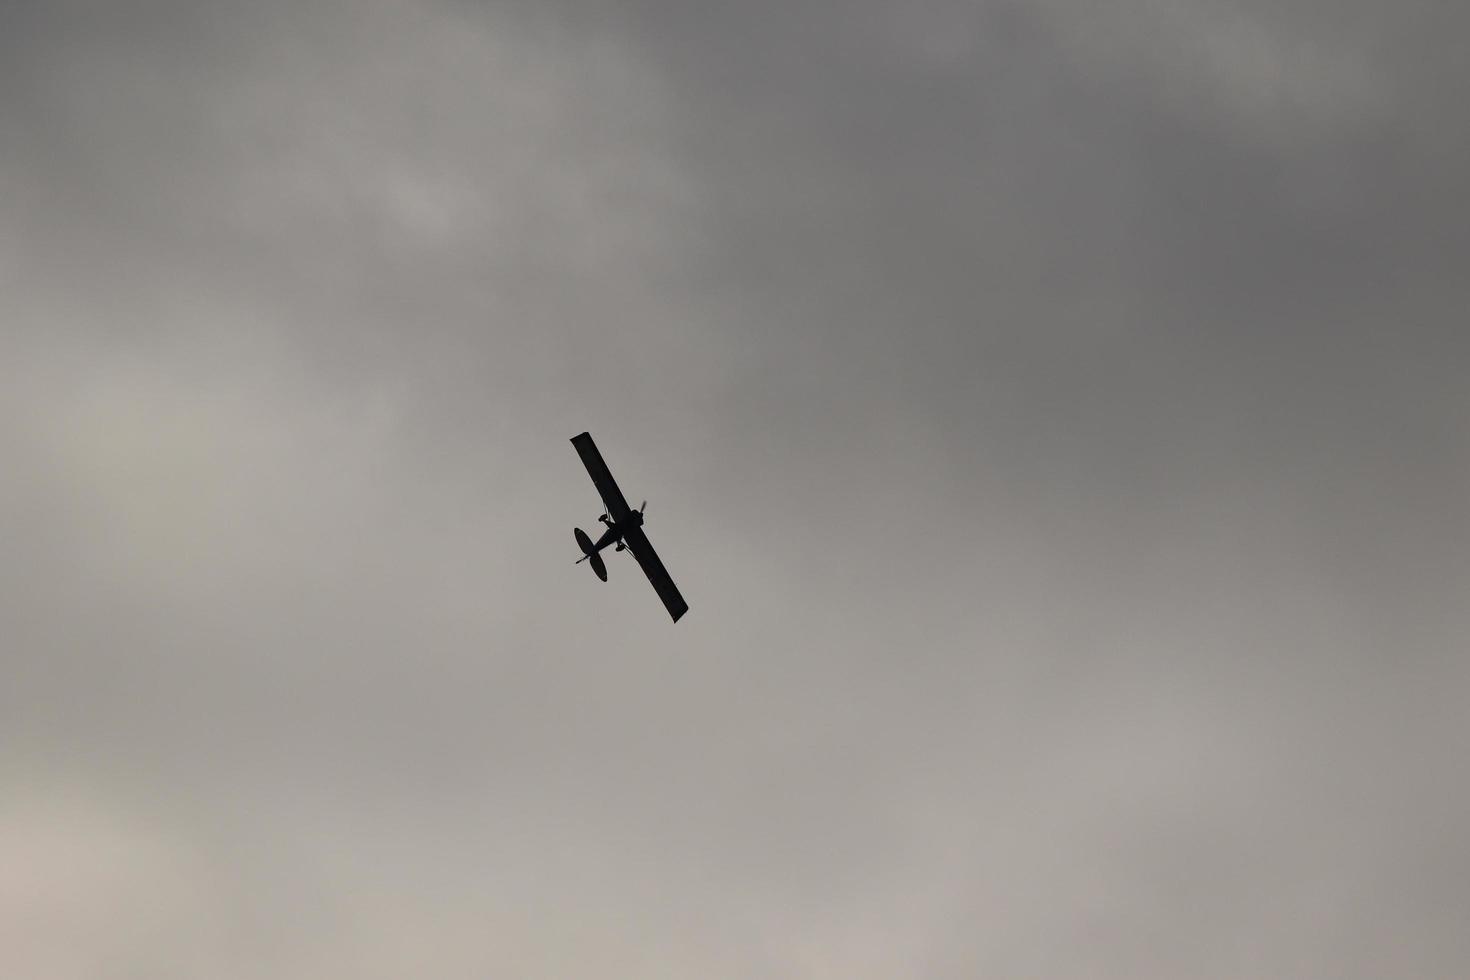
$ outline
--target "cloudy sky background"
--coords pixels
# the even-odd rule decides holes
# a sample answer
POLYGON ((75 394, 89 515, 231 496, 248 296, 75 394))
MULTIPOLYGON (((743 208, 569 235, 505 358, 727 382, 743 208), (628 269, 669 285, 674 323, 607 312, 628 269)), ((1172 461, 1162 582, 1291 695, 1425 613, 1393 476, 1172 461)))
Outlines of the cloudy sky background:
POLYGON ((738 4, 313 0, 309 3, 0 3, 0 974, 30 978, 614 977, 1453 978, 1470 973, 1470 658, 1469 113, 1468 14, 1452 3, 1180 0, 738 4), (591 429, 692 607, 676 628, 625 555, 604 586, 573 563, 572 524, 591 525, 601 507, 567 439, 591 429))

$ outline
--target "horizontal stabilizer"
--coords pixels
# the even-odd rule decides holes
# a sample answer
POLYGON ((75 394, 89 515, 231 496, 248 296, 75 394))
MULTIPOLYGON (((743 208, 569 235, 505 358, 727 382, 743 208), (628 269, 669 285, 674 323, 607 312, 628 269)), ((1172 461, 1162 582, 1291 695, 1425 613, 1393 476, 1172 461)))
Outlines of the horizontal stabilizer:
POLYGON ((581 528, 574 528, 574 534, 579 547, 585 556, 577 562, 587 561, 601 581, 607 581, 607 572, 605 564, 595 545, 587 534, 581 528))

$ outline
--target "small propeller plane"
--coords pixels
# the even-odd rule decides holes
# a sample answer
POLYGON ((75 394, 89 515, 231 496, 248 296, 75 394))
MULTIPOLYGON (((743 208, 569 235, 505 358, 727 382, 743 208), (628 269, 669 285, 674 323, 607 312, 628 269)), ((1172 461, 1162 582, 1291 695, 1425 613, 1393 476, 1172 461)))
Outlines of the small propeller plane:
POLYGON ((635 511, 630 508, 589 433, 583 432, 570 440, 576 449, 605 505, 606 511, 598 519, 607 527, 595 543, 581 528, 574 528, 576 541, 584 556, 575 563, 587 561, 602 582, 607 580, 607 570, 600 552, 611 544, 615 544, 615 552, 629 551, 639 564, 675 622, 687 611, 688 607, 642 529, 647 500, 635 511))

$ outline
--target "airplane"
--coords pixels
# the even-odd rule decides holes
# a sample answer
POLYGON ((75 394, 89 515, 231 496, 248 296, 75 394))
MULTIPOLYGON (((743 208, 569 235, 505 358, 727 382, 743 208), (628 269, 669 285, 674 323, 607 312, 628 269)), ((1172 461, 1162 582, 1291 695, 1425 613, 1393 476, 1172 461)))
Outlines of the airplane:
POLYGON ((615 544, 615 552, 629 551, 639 564, 675 622, 687 611, 688 607, 642 529, 647 500, 635 511, 630 508, 589 433, 583 432, 570 440, 576 449, 605 505, 607 511, 598 518, 607 528, 595 543, 580 527, 574 529, 576 541, 584 556, 574 563, 587 561, 600 580, 607 581, 607 570, 600 552, 611 544, 615 544))

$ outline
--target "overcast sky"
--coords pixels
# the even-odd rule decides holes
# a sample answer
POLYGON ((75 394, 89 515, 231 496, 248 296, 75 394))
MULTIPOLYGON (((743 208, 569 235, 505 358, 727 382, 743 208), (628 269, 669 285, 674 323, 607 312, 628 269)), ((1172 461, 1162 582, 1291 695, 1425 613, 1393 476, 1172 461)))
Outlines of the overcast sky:
POLYGON ((0 2, 0 975, 31 980, 404 978, 1452 979, 1470 975, 1470 277, 1469 7, 1432 0, 923 0, 919 2, 15 2, 0 2), (567 439, 590 429, 692 608, 675 627, 628 556, 610 556, 608 585, 576 566, 572 526, 594 527, 601 504, 567 439))

